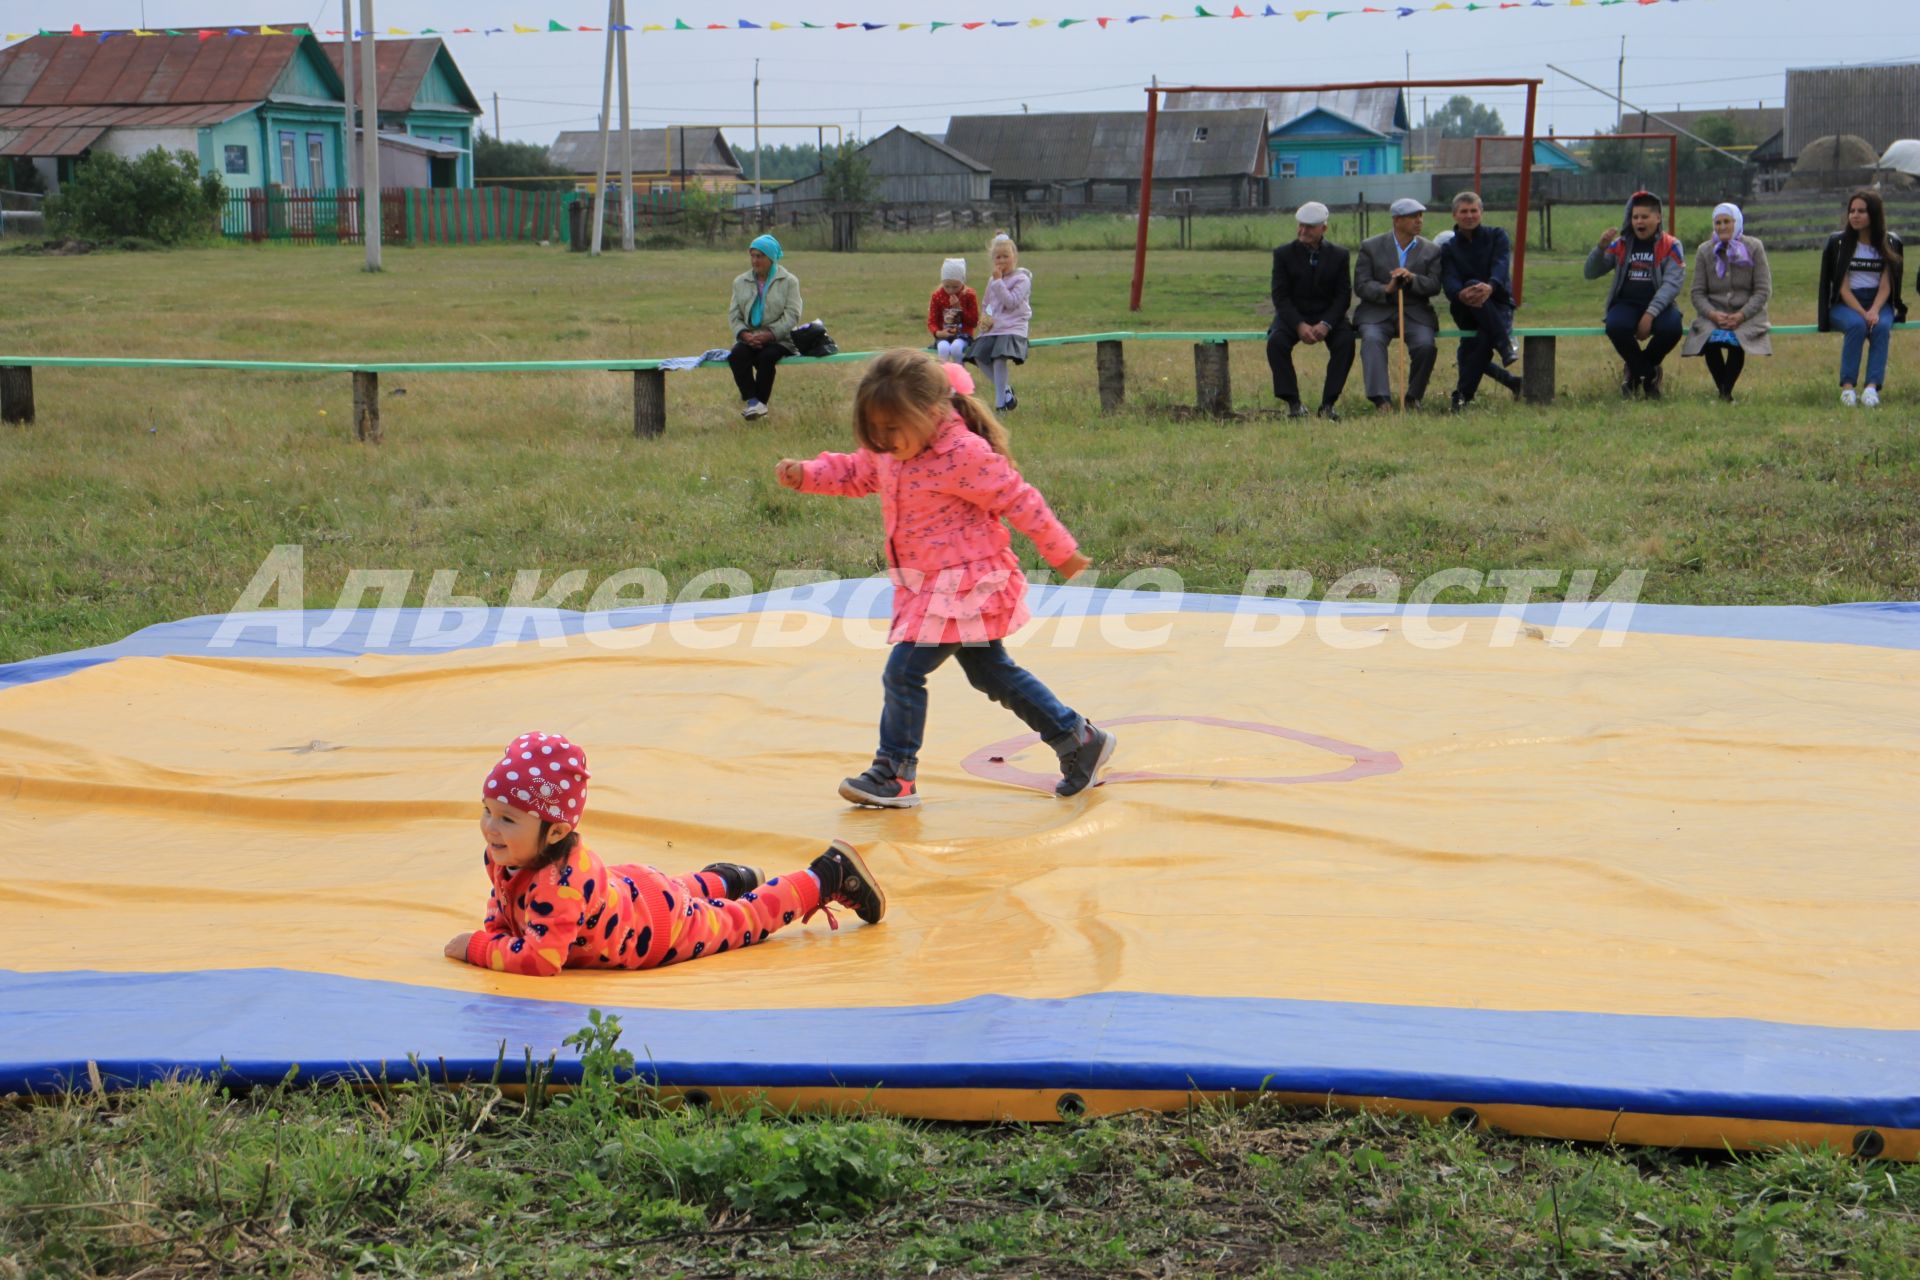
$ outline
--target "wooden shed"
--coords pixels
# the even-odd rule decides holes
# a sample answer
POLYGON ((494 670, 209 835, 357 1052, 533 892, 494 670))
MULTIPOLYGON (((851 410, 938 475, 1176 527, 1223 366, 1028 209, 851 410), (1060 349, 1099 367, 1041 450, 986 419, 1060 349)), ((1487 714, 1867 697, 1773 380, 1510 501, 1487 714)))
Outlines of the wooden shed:
MULTIPOLYGON (((893 204, 921 204, 957 207, 988 202, 990 195, 990 172, 987 165, 927 135, 896 126, 859 148, 857 154, 866 159, 878 201, 893 204)), ((772 190, 771 197, 776 208, 818 201, 824 198, 824 177, 817 173, 772 190)))
MULTIPOLYGON (((1079 206, 1137 207, 1146 129, 1145 111, 955 116, 949 122, 946 145, 990 167, 992 198, 1079 206)), ((1160 111, 1156 130, 1153 199, 1156 207, 1235 208, 1259 207, 1266 162, 1267 112, 1258 106, 1219 110, 1160 111)))
POLYGON ((1920 62, 1888 65, 1788 69, 1786 73, 1786 100, 1783 149, 1787 159, 1797 159, 1805 147, 1820 137, 1852 134, 1865 139, 1877 156, 1895 141, 1920 134, 1920 62))
MULTIPOLYGON (((632 141, 636 192, 665 192, 697 185, 711 191, 732 192, 742 180, 742 169, 720 129, 713 126, 676 126, 660 128, 633 128, 632 141)), ((590 190, 596 181, 601 155, 601 138, 598 130, 563 131, 549 148, 550 158, 575 177, 581 188, 590 190)), ((609 133, 609 179, 617 184, 624 155, 623 135, 617 128, 609 133)))

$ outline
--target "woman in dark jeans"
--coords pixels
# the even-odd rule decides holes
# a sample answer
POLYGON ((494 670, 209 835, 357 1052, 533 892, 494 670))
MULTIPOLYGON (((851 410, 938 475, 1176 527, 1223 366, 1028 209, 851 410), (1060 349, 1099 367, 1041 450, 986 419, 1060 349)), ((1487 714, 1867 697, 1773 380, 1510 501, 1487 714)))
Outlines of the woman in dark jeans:
POLYGON ((735 340, 728 359, 743 403, 742 418, 752 419, 766 416, 775 377, 775 365, 781 358, 798 353, 791 336, 803 313, 799 280, 778 263, 784 252, 775 237, 762 234, 749 243, 749 269, 734 279, 728 323, 735 340))
POLYGON ((1845 227, 1830 237, 1822 254, 1818 322, 1820 332, 1839 330, 1843 336, 1840 375, 1842 405, 1877 407, 1885 375, 1892 327, 1906 318, 1906 305, 1902 296, 1903 248, 1900 238, 1888 232, 1882 198, 1871 190, 1858 190, 1849 197, 1845 227), (1856 397, 1855 378, 1864 372, 1863 387, 1856 397), (1866 355, 1864 371, 1860 368, 1863 347, 1866 355))

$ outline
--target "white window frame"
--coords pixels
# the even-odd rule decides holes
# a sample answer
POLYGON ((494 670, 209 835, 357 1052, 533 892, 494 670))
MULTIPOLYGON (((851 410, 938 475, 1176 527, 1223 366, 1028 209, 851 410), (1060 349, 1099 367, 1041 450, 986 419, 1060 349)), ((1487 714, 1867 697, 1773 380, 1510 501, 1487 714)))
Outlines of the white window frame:
POLYGON ((1362 159, 1358 156, 1343 156, 1341 161, 1342 165, 1342 176, 1347 177, 1362 176, 1362 159))

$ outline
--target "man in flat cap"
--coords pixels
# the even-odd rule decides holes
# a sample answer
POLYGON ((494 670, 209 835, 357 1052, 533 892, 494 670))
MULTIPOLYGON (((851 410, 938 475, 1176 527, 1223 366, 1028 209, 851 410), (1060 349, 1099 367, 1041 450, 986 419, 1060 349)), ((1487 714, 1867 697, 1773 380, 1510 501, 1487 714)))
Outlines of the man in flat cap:
POLYGON ((1324 345, 1328 351, 1328 362, 1318 414, 1323 418, 1338 421, 1336 405, 1353 363, 1355 336, 1347 315, 1351 300, 1348 251, 1325 240, 1329 210, 1321 202, 1307 202, 1296 211, 1297 237, 1273 251, 1271 293, 1275 316, 1268 334, 1267 353, 1275 396, 1287 404, 1289 417, 1305 417, 1291 356, 1296 345, 1324 345))
POLYGON ((1363 241, 1354 256, 1354 292, 1360 297, 1352 318, 1359 335, 1365 394, 1376 409, 1385 409, 1393 403, 1387 345, 1398 334, 1408 350, 1409 366, 1405 395, 1407 408, 1415 408, 1424 396, 1436 358, 1439 323, 1430 300, 1442 291, 1442 252, 1421 235, 1425 206, 1414 198, 1403 198, 1391 204, 1392 230, 1363 241))

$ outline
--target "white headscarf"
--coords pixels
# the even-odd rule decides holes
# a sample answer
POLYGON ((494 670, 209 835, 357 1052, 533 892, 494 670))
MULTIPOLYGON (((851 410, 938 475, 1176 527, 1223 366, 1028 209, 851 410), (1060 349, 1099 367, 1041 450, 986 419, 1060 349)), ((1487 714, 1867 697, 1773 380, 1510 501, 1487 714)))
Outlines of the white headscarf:
POLYGON ((1751 254, 1741 238, 1744 232, 1744 214, 1738 206, 1730 202, 1724 202, 1715 206, 1711 215, 1715 221, 1724 214, 1731 217, 1734 222, 1734 234, 1730 241, 1720 241, 1716 230, 1713 237, 1715 271, 1716 276, 1724 278, 1730 264, 1751 265, 1751 254))

